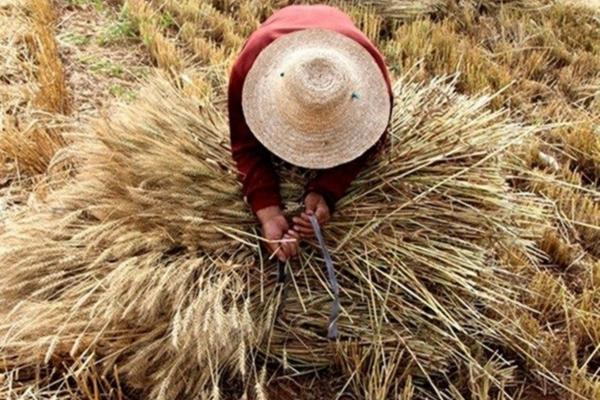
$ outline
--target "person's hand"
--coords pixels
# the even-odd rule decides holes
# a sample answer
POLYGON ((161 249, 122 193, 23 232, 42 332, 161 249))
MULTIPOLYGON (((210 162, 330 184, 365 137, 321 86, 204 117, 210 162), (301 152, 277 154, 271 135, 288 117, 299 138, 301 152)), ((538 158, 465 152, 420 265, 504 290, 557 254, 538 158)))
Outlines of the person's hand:
POLYGON ((266 241, 266 245, 272 254, 278 257, 280 261, 284 262, 297 255, 298 250, 299 234, 289 228, 288 223, 280 208, 275 206, 262 209, 257 212, 257 216, 262 225, 263 236, 266 241))
POLYGON ((314 232, 311 224, 309 218, 310 215, 315 215, 320 225, 322 226, 328 222, 330 218, 330 211, 326 201, 321 194, 311 192, 306 195, 304 202, 305 206, 305 211, 298 216, 294 217, 293 220, 294 225, 292 229, 302 237, 306 238, 314 236, 314 232))

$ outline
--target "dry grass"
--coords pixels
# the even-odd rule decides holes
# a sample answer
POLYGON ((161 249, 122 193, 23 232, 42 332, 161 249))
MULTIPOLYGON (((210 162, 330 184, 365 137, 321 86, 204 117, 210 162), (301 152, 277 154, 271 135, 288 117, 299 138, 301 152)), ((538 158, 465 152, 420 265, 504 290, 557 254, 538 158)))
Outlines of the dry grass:
POLYGON ((150 54, 158 67, 169 73, 176 75, 180 72, 185 63, 179 51, 171 40, 163 35, 159 23, 159 16, 155 10, 148 3, 143 0, 127 0, 126 5, 129 11, 134 18, 144 43, 147 47, 150 54))
POLYGON ((70 95, 66 86, 63 66, 59 56, 53 28, 56 18, 52 4, 50 0, 29 0, 27 7, 31 14, 32 39, 34 48, 34 53, 37 61, 36 76, 39 87, 39 91, 34 100, 34 105, 49 112, 60 113, 67 114, 70 110, 70 95))
POLYGON ((0 111, 0 173, 2 177, 0 184, 0 191, 2 200, 0 209, 2 213, 24 206, 32 198, 46 196, 49 182, 63 179, 65 171, 63 167, 59 177, 51 177, 49 170, 53 156, 66 144, 61 132, 69 125, 68 118, 62 114, 69 114, 71 107, 71 98, 65 82, 65 72, 59 54, 54 34, 56 21, 52 4, 47 1, 15 1, 4 4, 0 11, 2 26, 0 30, 1 45, 4 50, 2 58, 2 88, 0 111))
MULTIPOLYGON (((388 149, 353 185, 326 230, 342 289, 341 339, 329 343, 324 334, 330 298, 319 254, 313 243, 304 243, 301 258, 288 266, 292 273, 283 297, 275 282, 275 267, 262 252, 255 222, 243 202, 229 155, 223 101, 227 70, 248 33, 288 0, 127 1, 123 8, 163 78, 152 77, 135 103, 116 115, 73 127, 57 114, 81 107, 69 102, 54 36, 51 2, 35 2, 36 9, 0 5, 2 49, 0 76, 3 116, 0 157, 5 174, 0 205, 21 204, 0 219, 0 310, 1 396, 12 398, 241 398, 280 398, 302 390, 307 400, 344 392, 356 398, 447 399, 594 399, 600 397, 600 334, 599 161, 600 26, 591 9, 549 1, 336 1, 384 52, 396 78, 396 104, 388 149), (309 375, 327 369, 321 384, 328 390, 307 391, 315 378, 291 378, 300 373, 309 375), (39 103, 38 88, 50 91, 47 105, 39 103), (77 166, 74 180, 64 166, 77 166), (36 105, 54 114, 32 113, 36 105)), ((283 193, 291 213, 299 207, 302 176, 283 167, 283 193)))
MULTIPOLYGON (((354 391, 370 397, 399 390, 408 376, 419 381, 419 390, 441 390, 454 368, 468 368, 487 375, 497 389, 511 383, 485 367, 486 355, 467 350, 476 346, 510 350, 515 346, 526 352, 525 359, 534 357, 535 344, 517 334, 503 339, 503 332, 514 332, 509 320, 502 325, 486 316, 486 308, 515 303, 520 290, 489 244, 517 246, 526 254, 544 214, 542 206, 508 192, 501 173, 505 150, 534 131, 508 122, 503 114, 485 111, 490 98, 467 98, 454 93, 452 87, 439 80, 425 86, 400 81, 395 88, 399 106, 394 113, 391 149, 357 181, 328 230, 330 242, 338 244, 334 256, 337 265, 346 267, 339 277, 343 292, 343 313, 339 322, 342 339, 337 345, 328 343, 323 332, 329 295, 315 250, 309 245, 298 263, 293 264, 294 275, 282 313, 275 318, 273 306, 279 301, 271 263, 260 255, 258 238, 252 232, 253 221, 239 195, 239 187, 224 144, 227 133, 223 115, 191 99, 187 99, 165 83, 148 88, 134 106, 75 141, 70 151, 82 167, 73 184, 55 193, 32 214, 26 212, 9 222, 2 238, 0 265, 13 265, 2 274, 3 306, 20 310, 3 325, 4 348, 12 367, 75 362, 90 353, 101 357, 97 368, 110 372, 117 364, 121 381, 155 398, 199 395, 215 385, 215 371, 230 371, 244 378, 247 360, 255 357, 279 360, 292 370, 328 366, 347 371, 354 391), (388 359, 395 365, 405 365, 402 375, 370 368, 388 359), (176 370, 195 375, 193 384, 177 379, 176 370), (39 279, 40 268, 52 279, 39 279), (27 303, 14 303, 18 298, 29 298, 27 303), (160 112, 167 103, 171 112, 160 112)), ((301 186, 288 184, 284 190, 292 208, 301 186)), ((508 360, 495 360, 500 372, 509 367, 508 360)))

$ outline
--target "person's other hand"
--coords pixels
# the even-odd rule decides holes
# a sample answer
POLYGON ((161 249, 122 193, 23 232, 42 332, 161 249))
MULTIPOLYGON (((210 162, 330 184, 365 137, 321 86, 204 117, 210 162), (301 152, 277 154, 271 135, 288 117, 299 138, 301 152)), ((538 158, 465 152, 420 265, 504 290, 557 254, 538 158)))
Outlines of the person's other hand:
POLYGON ((284 262, 297 255, 298 250, 299 234, 290 229, 287 221, 280 208, 275 206, 262 209, 257 212, 257 216, 262 225, 263 236, 266 241, 266 245, 270 252, 276 256, 280 261, 284 262))
POLYGON ((321 226, 325 225, 330 220, 330 210, 323 196, 315 192, 311 192, 306 195, 304 202, 305 206, 305 211, 298 216, 294 217, 293 220, 294 225, 292 229, 302 237, 306 238, 314 236, 314 232, 311 224, 309 218, 310 215, 315 215, 318 221, 321 226))

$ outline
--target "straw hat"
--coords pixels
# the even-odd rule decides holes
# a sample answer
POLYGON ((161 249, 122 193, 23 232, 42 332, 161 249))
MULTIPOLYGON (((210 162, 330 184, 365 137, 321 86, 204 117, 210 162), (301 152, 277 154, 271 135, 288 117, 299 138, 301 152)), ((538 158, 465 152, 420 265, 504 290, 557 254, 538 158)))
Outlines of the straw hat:
POLYGON ((390 97, 384 76, 369 52, 357 42, 339 33, 323 29, 307 29, 284 35, 274 41, 259 54, 245 80, 242 95, 242 107, 247 124, 257 139, 269 150, 282 159, 297 166, 314 169, 329 168, 351 161, 364 153, 378 141, 388 124, 390 111, 390 97))

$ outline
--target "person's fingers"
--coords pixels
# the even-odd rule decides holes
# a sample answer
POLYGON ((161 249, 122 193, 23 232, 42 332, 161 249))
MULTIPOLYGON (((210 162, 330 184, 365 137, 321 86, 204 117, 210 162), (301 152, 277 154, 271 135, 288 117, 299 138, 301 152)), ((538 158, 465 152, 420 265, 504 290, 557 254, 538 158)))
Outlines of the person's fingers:
POLYGON ((289 259, 288 258, 282 250, 283 249, 279 248, 276 254, 280 262, 285 262, 289 259))
POLYGON ((281 245, 285 253, 288 258, 290 257, 292 252, 291 249, 290 237, 287 234, 283 236, 282 240, 281 245))
POLYGON ((308 221, 308 217, 314 215, 318 207, 317 205, 314 209, 306 209, 304 213, 302 213, 303 217, 307 219, 308 221))
POLYGON ((277 243, 273 242, 274 243, 268 243, 267 246, 270 251, 271 255, 271 257, 277 257, 280 261, 284 262, 288 259, 287 258, 284 251, 283 252, 278 242, 277 243))
POLYGON ((293 237, 286 233, 283 237, 282 242, 282 246, 287 257, 289 258, 294 256, 297 252, 296 248, 297 244, 297 240, 293 237))
POLYGON ((303 225, 310 225, 310 222, 306 219, 305 219, 301 216, 305 213, 302 213, 301 215, 293 217, 292 220, 295 223, 303 225))
POLYGON ((289 257, 295 257, 297 254, 297 240, 287 233, 284 237, 284 240, 286 240, 286 248, 289 257))
POLYGON ((312 234, 313 232, 312 227, 301 226, 299 225, 295 225, 294 228, 294 230, 300 234, 312 234))
POLYGON ((287 261, 290 257, 290 251, 287 244, 283 244, 281 247, 281 250, 280 250, 284 256, 282 257, 284 258, 283 261, 287 261))
POLYGON ((304 237, 311 237, 313 233, 312 226, 308 220, 300 217, 295 217, 293 221, 294 221, 294 224, 293 229, 304 237))
POLYGON ((312 224, 310 221, 310 216, 315 215, 314 212, 309 211, 307 212, 301 213, 301 217, 304 221, 308 222, 307 223, 311 228, 312 230, 312 224))
POLYGON ((283 255, 285 259, 289 258, 287 246, 287 243, 285 242, 283 237, 278 241, 278 245, 279 251, 283 255))
POLYGON ((291 242, 292 252, 292 256, 297 256, 299 248, 299 243, 300 239, 298 234, 294 232, 293 234, 289 234, 289 235, 293 240, 292 244, 291 242))
POLYGON ((294 238, 293 241, 292 241, 288 243, 288 254, 289 258, 295 257, 297 255, 298 249, 297 242, 294 238))
POLYGON ((301 238, 310 238, 314 237, 314 233, 312 229, 313 228, 295 227, 296 232, 298 233, 301 238))
POLYGON ((313 230, 308 233, 301 233, 301 238, 306 239, 310 239, 315 237, 313 230))
POLYGON ((301 214, 300 215, 301 218, 306 221, 310 226, 310 216, 314 215, 314 211, 309 210, 305 212, 304 212, 301 214))
POLYGON ((318 196, 314 196, 309 194, 305 199, 305 204, 306 210, 313 211, 315 210, 318 204, 319 200, 318 196))
POLYGON ((304 227, 313 229, 312 228, 312 227, 308 218, 297 217, 293 217, 293 219, 292 219, 295 225, 298 225, 304 227))
POLYGON ((288 230, 287 234, 294 238, 294 239, 299 240, 300 238, 300 237, 299 233, 292 229, 288 230))
POLYGON ((321 205, 316 209, 315 213, 315 217, 316 216, 319 223, 323 224, 327 222, 329 218, 329 211, 326 205, 321 205))

